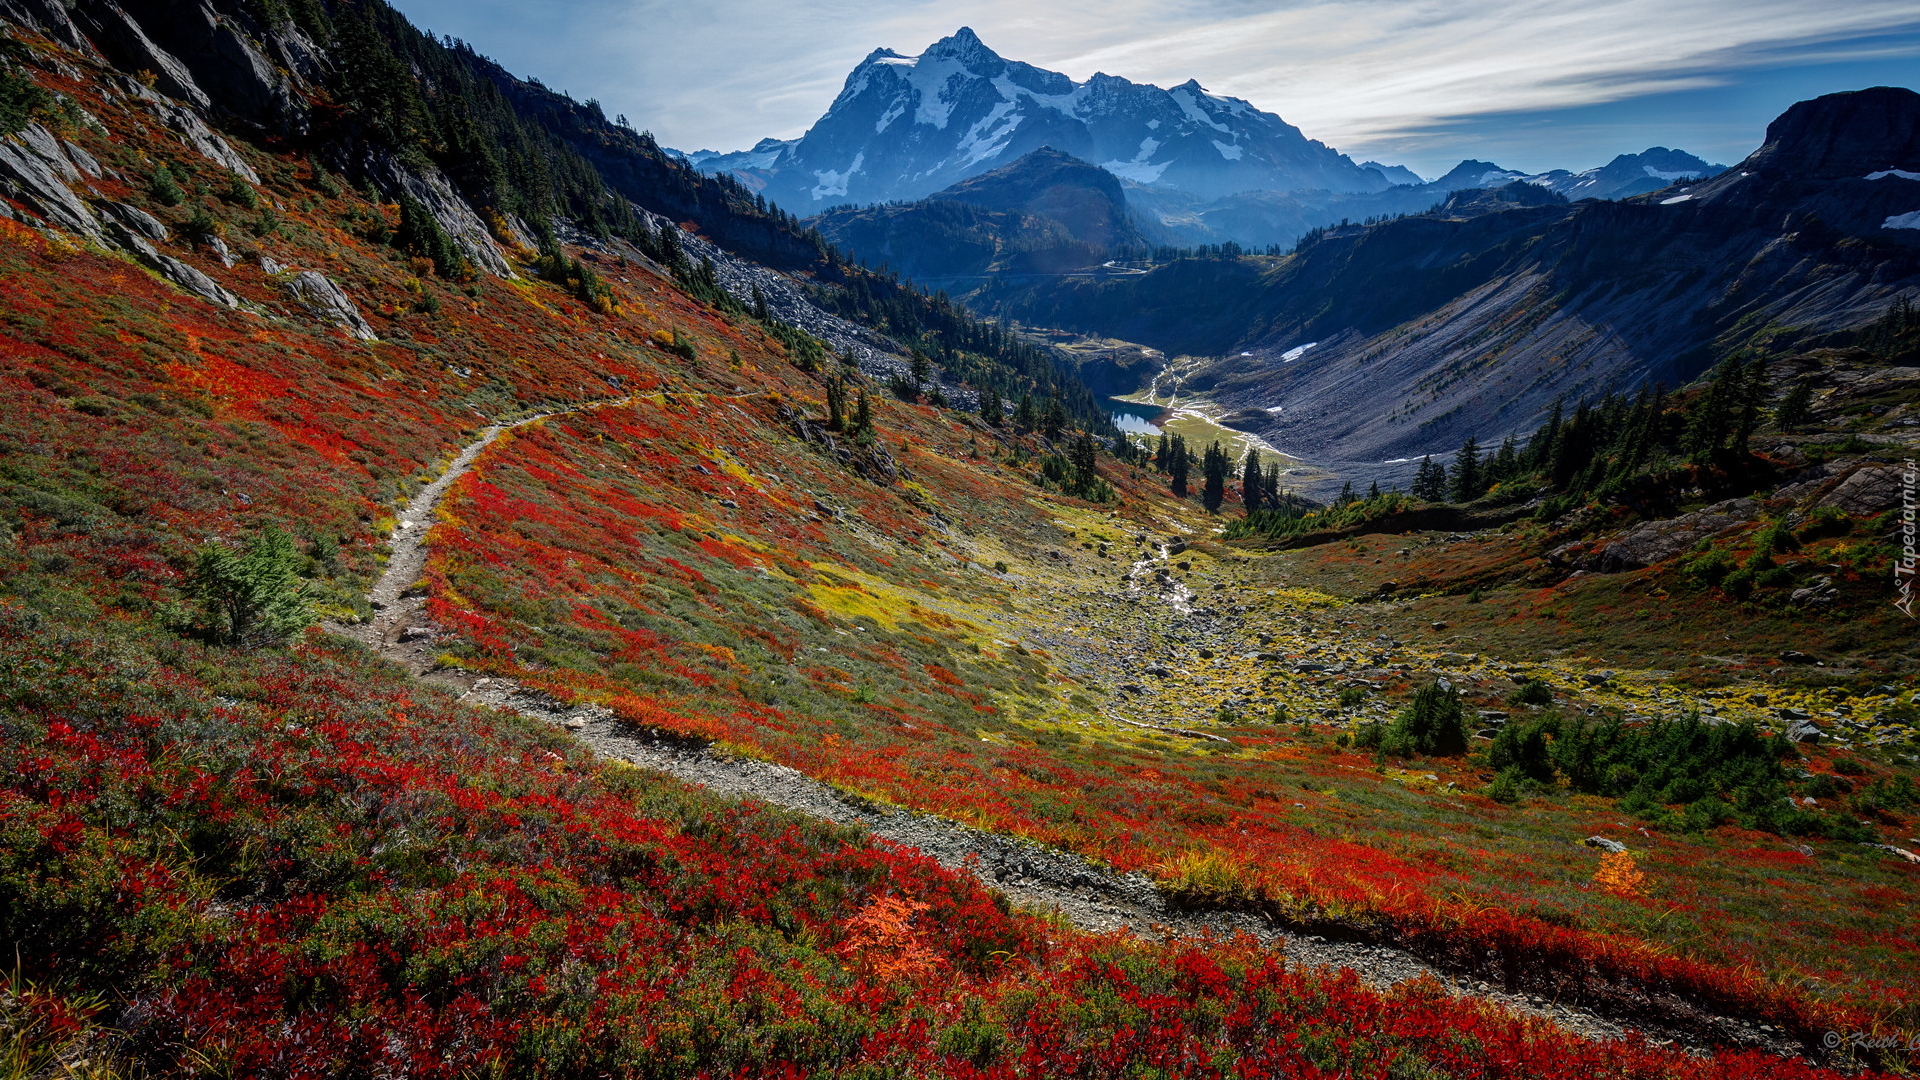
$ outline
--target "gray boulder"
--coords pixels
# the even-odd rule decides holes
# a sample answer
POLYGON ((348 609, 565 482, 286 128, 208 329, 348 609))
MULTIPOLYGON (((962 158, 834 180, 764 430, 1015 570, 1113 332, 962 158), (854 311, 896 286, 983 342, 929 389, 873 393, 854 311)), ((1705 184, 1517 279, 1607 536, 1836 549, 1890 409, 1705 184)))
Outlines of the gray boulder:
POLYGON ((1602 836, 1595 835, 1587 838, 1584 842, 1586 846, 1612 853, 1625 853, 1628 849, 1625 844, 1602 836))
POLYGON ((377 336, 352 302, 330 279, 315 271, 304 271, 293 276, 285 285, 288 290, 302 306, 317 317, 344 329, 352 336, 363 341, 377 340, 377 336))

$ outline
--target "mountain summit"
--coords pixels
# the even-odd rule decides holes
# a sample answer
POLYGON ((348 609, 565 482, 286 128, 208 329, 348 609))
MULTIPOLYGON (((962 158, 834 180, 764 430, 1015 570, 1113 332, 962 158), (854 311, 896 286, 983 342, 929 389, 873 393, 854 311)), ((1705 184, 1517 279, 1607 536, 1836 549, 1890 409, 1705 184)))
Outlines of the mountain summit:
POLYGON ((1085 82, 997 55, 971 29, 964 27, 913 57, 877 48, 854 70, 824 117, 795 141, 764 140, 747 152, 689 154, 689 160, 706 173, 730 172, 776 201, 803 213, 837 204, 916 199, 1050 145, 1127 180, 1181 190, 1206 199, 1249 189, 1378 191, 1397 183, 1379 167, 1366 167, 1241 99, 1210 94, 1194 79, 1169 90, 1098 72, 1085 82))

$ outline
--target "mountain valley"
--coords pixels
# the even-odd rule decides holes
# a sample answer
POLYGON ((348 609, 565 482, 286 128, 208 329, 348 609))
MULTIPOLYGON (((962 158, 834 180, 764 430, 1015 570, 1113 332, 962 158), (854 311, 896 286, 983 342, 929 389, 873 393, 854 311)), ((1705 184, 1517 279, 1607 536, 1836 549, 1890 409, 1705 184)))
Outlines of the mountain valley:
POLYGON ((1432 184, 1344 156, 1242 101, 1098 75, 1083 83, 994 55, 967 29, 912 57, 874 52, 806 138, 691 159, 372 0, 0 0, 0 853, 0 923, 17 956, 0 989, 0 1051, 11 1076, 1126 1076, 1828 1078, 1912 1075, 1920 840, 1920 663, 1898 576, 1920 417, 1920 201, 1920 94, 1886 87, 1799 103, 1731 170, 1658 148, 1588 173, 1521 177, 1477 161, 1432 184), (1154 233, 1182 214, 1217 237, 1237 195, 1272 229, 1273 254, 1154 233), (1246 194, 1315 190, 1312 213, 1246 194))

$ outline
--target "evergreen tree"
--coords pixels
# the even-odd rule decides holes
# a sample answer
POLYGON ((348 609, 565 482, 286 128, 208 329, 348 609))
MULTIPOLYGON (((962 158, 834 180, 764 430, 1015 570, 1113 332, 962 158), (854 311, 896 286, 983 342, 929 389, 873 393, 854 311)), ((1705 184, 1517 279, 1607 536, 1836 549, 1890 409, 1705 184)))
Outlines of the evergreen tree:
POLYGON ((911 348, 910 353, 910 365, 911 377, 916 387, 923 386, 929 379, 931 375, 931 366, 929 358, 917 348, 911 348))
POLYGON ((1730 448, 1737 454, 1747 454, 1752 434, 1760 423, 1764 403, 1769 395, 1770 383, 1764 361, 1757 356, 1743 366, 1738 387, 1738 404, 1730 448))
POLYGON ((756 282, 752 287, 752 313, 754 318, 763 323, 771 321, 771 315, 763 291, 756 282))
POLYGON ((994 386, 988 384, 982 386, 979 393, 980 416, 987 424, 997 427, 1001 425, 1004 419, 1004 414, 1000 396, 994 386))
POLYGON ((1530 439, 1527 447, 1525 464, 1528 468, 1537 470, 1546 468, 1550 464, 1563 419, 1563 399, 1556 398, 1547 419, 1530 439))
POLYGON ((1262 483, 1262 493, 1264 502, 1269 508, 1277 510, 1281 508, 1283 501, 1280 483, 1280 463, 1276 460, 1267 463, 1262 483))
POLYGON ((1342 507, 1349 505, 1356 501, 1358 497, 1354 491, 1352 483, 1350 478, 1343 483, 1343 487, 1336 497, 1335 505, 1342 507))
POLYGON ((208 620, 208 632, 218 643, 243 648, 253 648, 276 643, 313 624, 305 583, 298 576, 303 561, 294 548, 291 536, 276 526, 268 526, 240 553, 218 543, 208 543, 199 549, 189 588, 208 620))
POLYGON ((1688 404, 1685 430, 1682 435, 1681 448, 1687 452, 1696 465, 1710 464, 1725 448, 1728 436, 1732 433, 1743 378, 1742 365, 1731 357, 1718 365, 1708 386, 1688 404))
POLYGON ((1203 479, 1202 502, 1208 513, 1217 512, 1224 502, 1225 486, 1231 467, 1230 457, 1218 442, 1212 442, 1203 454, 1203 479))
POLYGON ((1176 497, 1187 498, 1189 491, 1190 457, 1183 437, 1176 434, 1172 438, 1169 456, 1168 472, 1170 477, 1170 490, 1176 497))
POLYGON ((1163 430, 1159 435, 1153 461, 1155 468, 1162 473, 1168 473, 1171 469, 1171 459, 1170 438, 1167 432, 1163 430))
POLYGON ((1368 501, 1378 500, 1381 494, 1377 480, 1370 482, 1369 492, 1367 497, 1368 501))
POLYGON ((1094 440, 1091 435, 1083 433, 1074 440, 1069 450, 1069 462, 1073 470, 1073 484, 1075 489, 1083 491, 1090 487, 1098 478, 1097 465, 1097 452, 1094 440))
POLYGON ((1243 466, 1242 477, 1242 495, 1244 512, 1249 516, 1264 505, 1262 464, 1257 449, 1249 449, 1243 466))
POLYGON ((1489 470, 1493 483, 1506 483, 1517 479, 1520 471, 1520 456, 1515 437, 1509 434, 1502 442, 1492 461, 1489 470))
POLYGON ((829 413, 826 429, 833 432, 843 431, 845 424, 845 384, 837 377, 829 377, 827 384, 827 401, 829 413))
POLYGON ((1446 482, 1445 469, 1432 461, 1431 455, 1424 456, 1412 483, 1411 493, 1415 498, 1431 502, 1443 501, 1446 496, 1446 482))
POLYGON ((1057 397, 1050 397, 1042 415, 1041 424, 1043 432, 1049 440, 1058 440, 1061 436, 1068 419, 1062 401, 1057 397))
POLYGON ((1469 434, 1457 452, 1450 476, 1450 486, 1452 501, 1460 503, 1471 502, 1484 492, 1484 486, 1481 481, 1481 469, 1477 439, 1469 434))
POLYGON ((851 435, 856 444, 864 446, 873 442, 875 437, 870 400, 866 390, 862 389, 859 394, 855 410, 851 435))
POLYGON ((1462 753, 1467 745, 1463 708, 1458 693, 1442 680, 1418 689, 1412 701, 1382 734, 1381 751, 1398 756, 1412 756, 1417 754, 1450 755, 1462 753))
POLYGON ((1795 384, 1774 410, 1774 422, 1784 432, 1793 432, 1811 420, 1812 387, 1808 381, 1802 381, 1795 384))
POLYGON ((1023 431, 1032 431, 1036 425, 1036 413, 1033 399, 1030 392, 1023 391, 1014 413, 1014 421, 1017 429, 1023 431))

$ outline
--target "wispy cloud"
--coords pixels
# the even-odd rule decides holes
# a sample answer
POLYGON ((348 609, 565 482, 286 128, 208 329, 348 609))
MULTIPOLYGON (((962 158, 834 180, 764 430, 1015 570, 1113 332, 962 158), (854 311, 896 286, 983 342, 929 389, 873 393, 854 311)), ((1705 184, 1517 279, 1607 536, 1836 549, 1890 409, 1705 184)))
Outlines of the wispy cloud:
POLYGON ((1097 70, 1163 86, 1196 77, 1212 91, 1244 97, 1342 149, 1410 145, 1465 118, 1573 108, 1722 84, 1755 69, 1911 51, 1910 43, 1891 47, 1864 39, 1920 26, 1912 0, 1856 0, 1830 5, 1794 0, 1324 0, 1113 0, 1097 7, 1061 0, 716 0, 587 0, 563 7, 508 0, 399 0, 404 11, 440 30, 464 36, 503 61, 627 113, 673 146, 733 148, 765 135, 797 135, 822 113, 852 66, 876 45, 911 53, 966 23, 1002 54, 1085 78, 1097 70))

